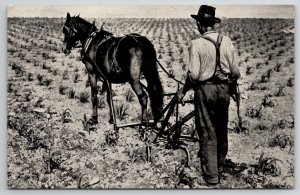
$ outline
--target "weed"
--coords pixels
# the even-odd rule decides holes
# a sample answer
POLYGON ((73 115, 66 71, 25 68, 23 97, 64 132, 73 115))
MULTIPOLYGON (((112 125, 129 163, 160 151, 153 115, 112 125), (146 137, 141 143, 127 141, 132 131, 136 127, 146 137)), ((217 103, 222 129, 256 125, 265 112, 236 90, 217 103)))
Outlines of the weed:
POLYGON ((66 69, 63 73, 63 74, 62 78, 63 76, 63 80, 68 80, 69 78, 69 74, 67 70, 66 69))
POLYGON ((68 93, 68 97, 71 99, 74 99, 75 97, 75 90, 74 89, 70 89, 68 93))
POLYGON ((38 74, 37 77, 37 79, 39 83, 39 85, 43 85, 44 75, 38 74))
POLYGON ((63 85, 60 85, 59 88, 59 94, 63 95, 67 94, 67 91, 68 87, 63 85))
POLYGON ((274 69, 276 72, 281 72, 282 70, 282 64, 281 63, 277 63, 274 69))
POLYGON ((274 101, 270 99, 271 98, 267 95, 266 94, 262 101, 262 105, 265 107, 274 107, 275 105, 274 101))
POLYGON ((61 122, 64 123, 68 123, 72 121, 71 116, 71 111, 68 107, 67 109, 65 109, 61 115, 61 122))
POLYGON ((292 147, 293 142, 291 138, 289 138, 291 137, 285 134, 278 134, 273 137, 269 139, 268 143, 269 147, 279 147, 283 149, 287 147, 288 146, 292 147))
POLYGON ((284 87, 282 86, 281 85, 278 89, 278 90, 275 94, 276 97, 285 96, 285 94, 283 90, 284 90, 284 87))
POLYGON ((74 83, 78 83, 80 80, 79 81, 80 77, 80 74, 76 74, 74 77, 74 83))
POLYGON ((106 104, 105 102, 105 98, 103 97, 102 97, 98 98, 97 108, 98 107, 100 109, 104 108, 106 104))
POLYGON ((125 119, 126 116, 128 116, 128 106, 126 105, 122 102, 117 102, 119 103, 115 104, 115 108, 116 116, 121 120, 125 119))
POLYGON ((130 90, 128 90, 125 94, 125 98, 127 102, 132 102, 134 98, 134 93, 130 90))
POLYGON ((105 135, 105 140, 107 145, 110 146, 114 146, 118 143, 119 135, 118 133, 113 131, 108 131, 110 132, 106 132, 105 135))
POLYGON ((279 162, 283 163, 282 162, 281 160, 273 157, 269 157, 267 156, 263 153, 261 153, 260 157, 257 159, 258 161, 256 165, 255 166, 255 170, 257 173, 261 173, 265 175, 278 176, 281 174, 281 169, 278 165, 278 161, 279 162))
POLYGON ((54 81, 52 79, 48 78, 44 79, 45 80, 41 83, 43 84, 41 85, 48 86, 54 81))
POLYGON ((80 92, 79 95, 79 99, 81 103, 85 103, 89 102, 89 98, 90 96, 89 92, 80 92))
POLYGON ((294 85, 294 78, 289 78, 287 82, 287 86, 289 87, 293 87, 294 85))
POLYGON ((27 77, 28 81, 33 81, 34 79, 34 77, 32 73, 28 73, 27 77))
POLYGON ((246 116, 250 117, 251 118, 261 118, 262 116, 262 111, 263 107, 261 104, 260 107, 258 109, 254 108, 248 108, 246 111, 246 116))

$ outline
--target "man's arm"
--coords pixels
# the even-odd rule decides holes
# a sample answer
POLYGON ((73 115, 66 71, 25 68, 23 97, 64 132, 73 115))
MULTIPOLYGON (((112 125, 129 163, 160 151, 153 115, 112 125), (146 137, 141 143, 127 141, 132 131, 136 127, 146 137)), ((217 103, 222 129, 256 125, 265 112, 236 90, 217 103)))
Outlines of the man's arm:
POLYGON ((179 93, 177 93, 179 101, 183 101, 182 100, 187 91, 191 89, 193 84, 193 80, 198 77, 197 73, 199 73, 201 64, 200 63, 200 58, 198 52, 197 46, 196 46, 195 42, 192 41, 190 46, 189 49, 189 62, 187 76, 184 85, 182 89, 177 92, 179 93))
POLYGON ((230 70, 230 79, 233 80, 237 80, 241 77, 239 69, 237 65, 238 63, 238 59, 236 54, 234 45, 233 45, 231 40, 228 41, 230 41, 229 44, 228 51, 227 51, 229 68, 230 70))

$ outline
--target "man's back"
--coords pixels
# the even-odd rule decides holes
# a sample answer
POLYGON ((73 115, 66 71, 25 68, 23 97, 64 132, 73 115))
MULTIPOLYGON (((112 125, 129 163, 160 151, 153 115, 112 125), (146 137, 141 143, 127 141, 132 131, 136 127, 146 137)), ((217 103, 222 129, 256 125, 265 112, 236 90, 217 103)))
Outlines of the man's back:
MULTIPOLYGON (((201 37, 194 40, 193 39, 190 48, 190 57, 189 68, 191 79, 198 81, 204 81, 212 77, 215 71, 216 61, 216 48, 214 44, 210 41, 201 37)), ((222 36, 222 41, 220 47, 220 62, 221 68, 224 73, 229 75, 233 78, 239 78, 240 74, 237 65, 237 60, 234 47, 230 38, 226 36, 222 36)), ((216 42, 219 34, 214 31, 209 31, 202 36, 208 37, 212 39, 216 42)), ((225 81, 226 76, 219 73, 221 72, 217 69, 215 76, 225 81)))

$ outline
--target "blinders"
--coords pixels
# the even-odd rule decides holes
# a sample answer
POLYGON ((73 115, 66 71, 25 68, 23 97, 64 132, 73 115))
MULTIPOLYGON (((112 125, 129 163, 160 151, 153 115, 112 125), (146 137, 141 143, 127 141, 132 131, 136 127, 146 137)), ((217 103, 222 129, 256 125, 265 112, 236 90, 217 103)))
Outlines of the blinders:
POLYGON ((63 40, 65 47, 63 50, 70 50, 77 46, 77 45, 79 41, 78 35, 77 34, 78 30, 75 29, 73 25, 69 27, 65 25, 63 27, 63 32, 65 36, 64 41, 63 40))

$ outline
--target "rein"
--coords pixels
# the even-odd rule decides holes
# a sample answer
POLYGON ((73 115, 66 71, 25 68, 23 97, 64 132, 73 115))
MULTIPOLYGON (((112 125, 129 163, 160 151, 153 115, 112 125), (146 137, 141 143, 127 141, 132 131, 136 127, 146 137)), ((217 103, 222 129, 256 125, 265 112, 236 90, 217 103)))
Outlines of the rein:
POLYGON ((166 75, 170 78, 178 83, 183 85, 184 83, 175 78, 175 76, 170 74, 162 65, 158 60, 157 58, 156 60, 158 64, 166 75))

